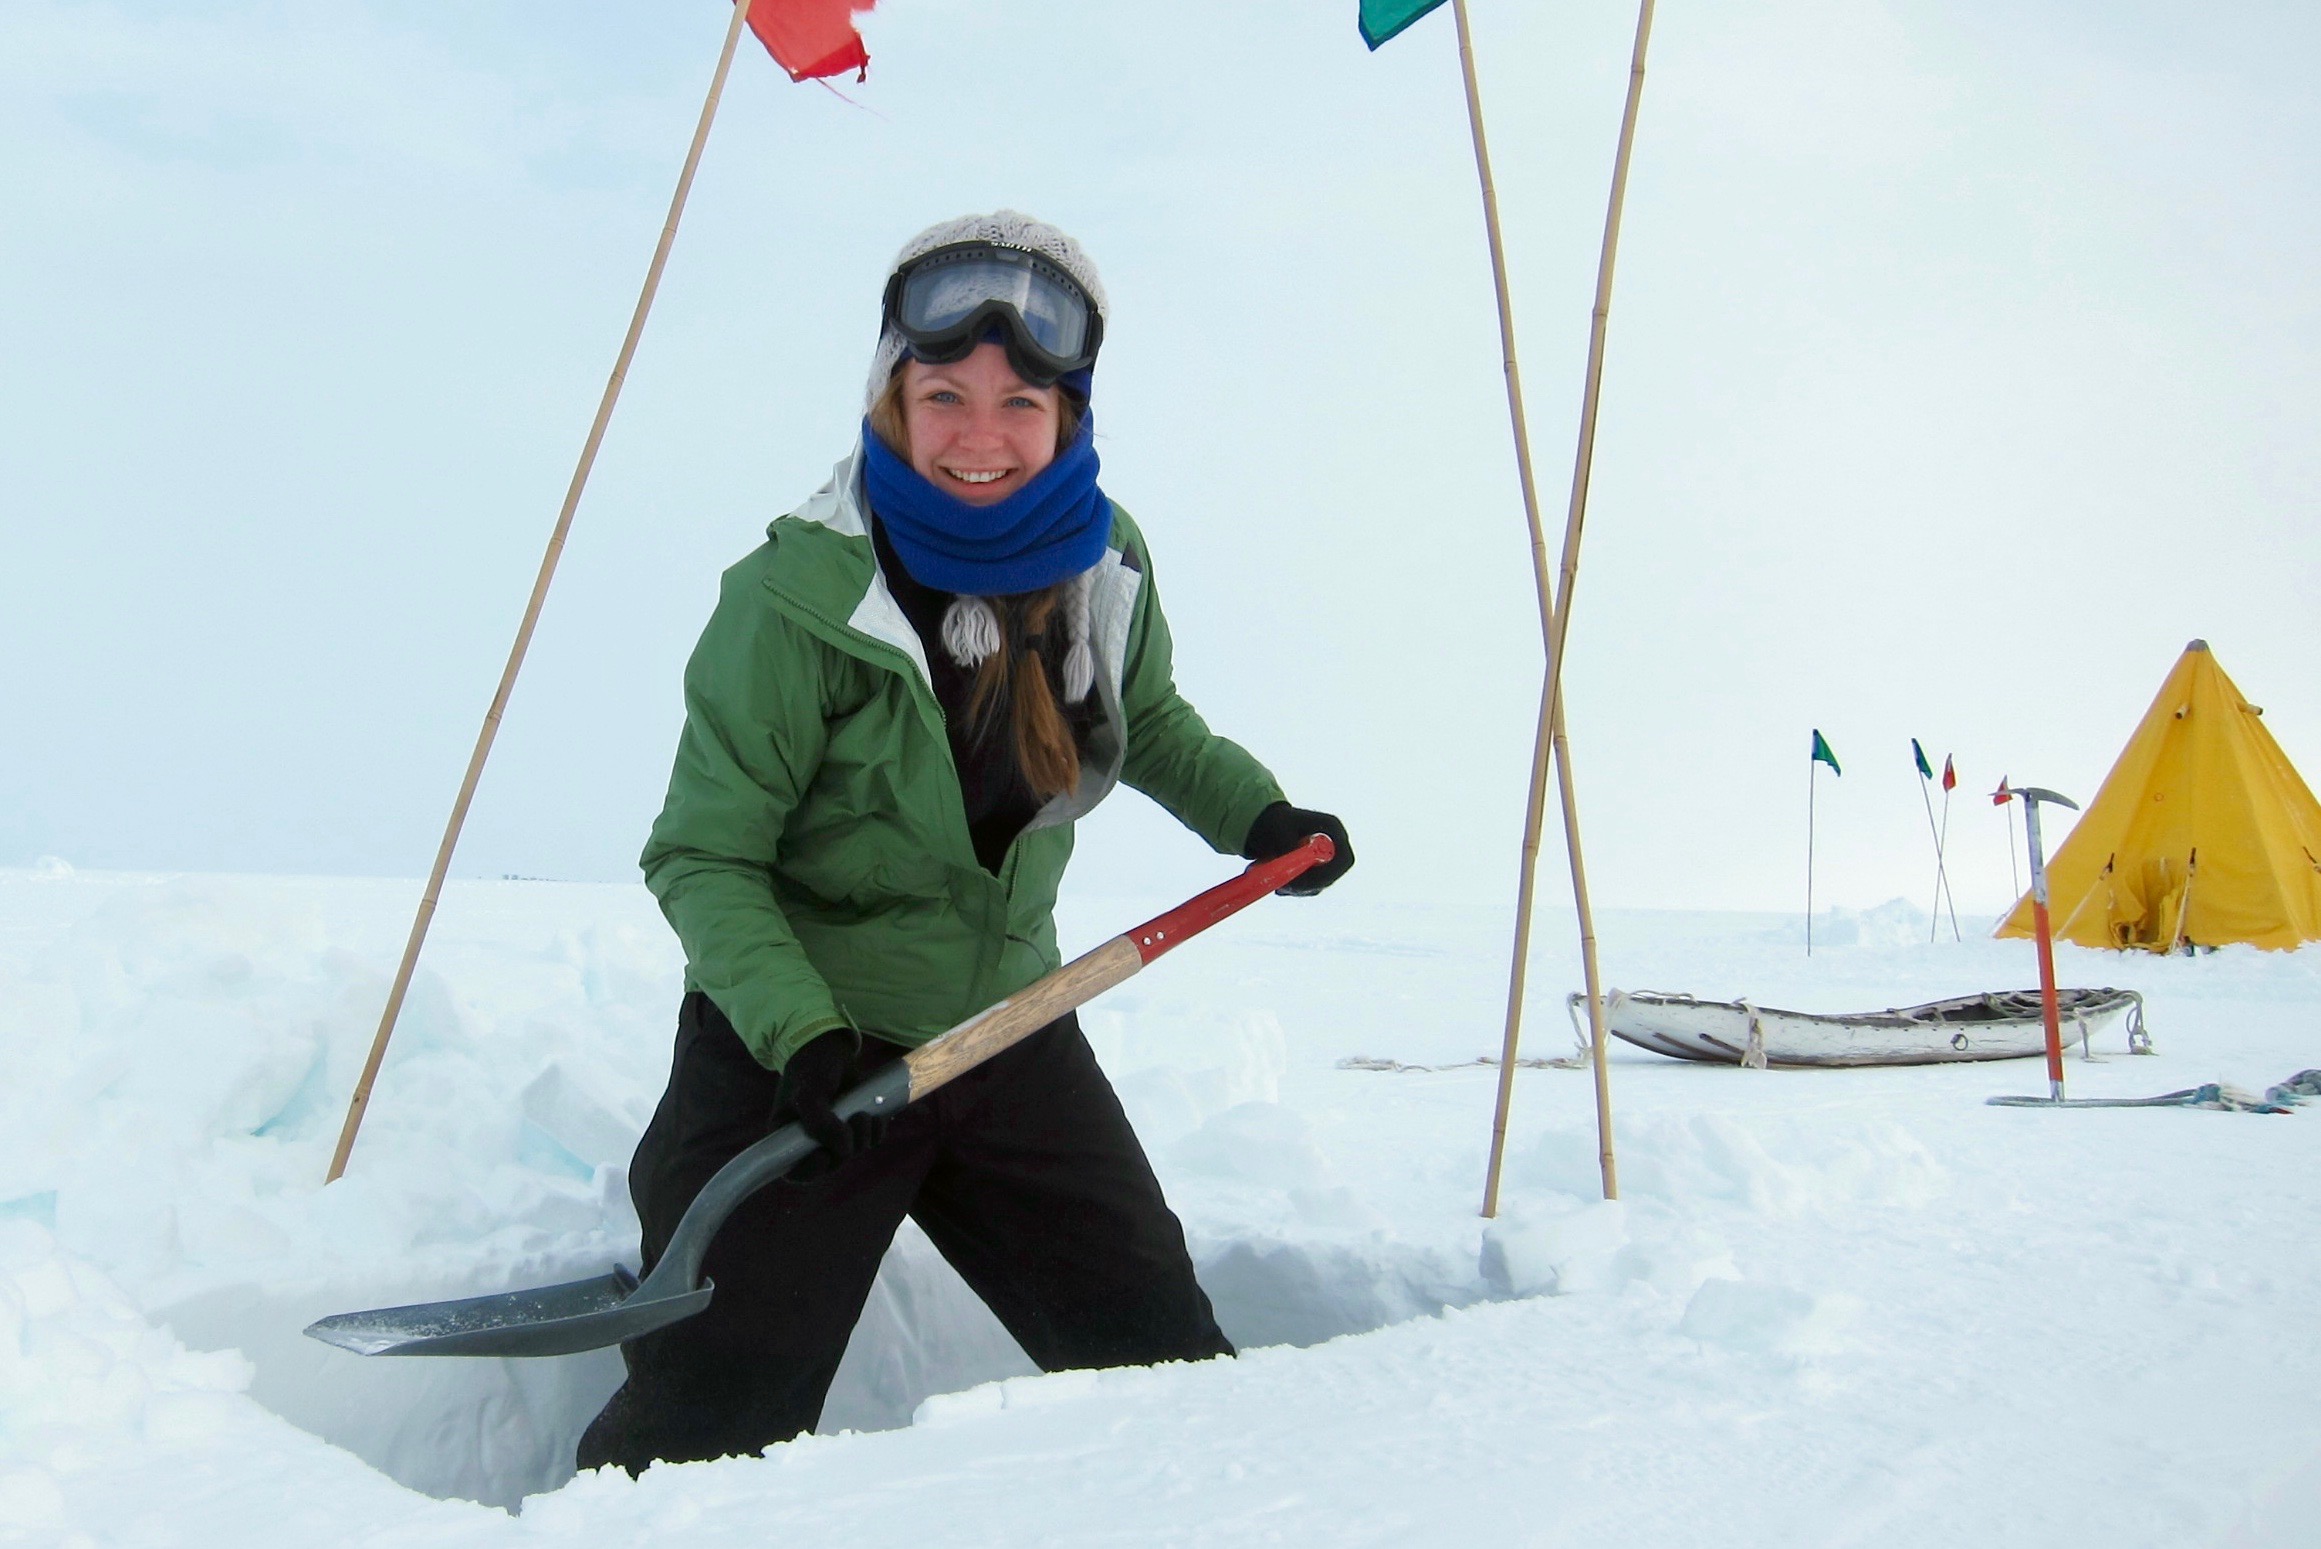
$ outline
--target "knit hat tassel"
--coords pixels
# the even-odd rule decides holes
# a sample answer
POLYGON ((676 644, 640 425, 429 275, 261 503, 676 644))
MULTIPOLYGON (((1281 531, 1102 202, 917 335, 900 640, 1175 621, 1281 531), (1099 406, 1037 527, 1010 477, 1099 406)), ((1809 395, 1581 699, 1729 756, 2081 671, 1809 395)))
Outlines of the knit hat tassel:
POLYGON ((998 649, 1000 644, 999 622, 989 600, 981 597, 959 596, 947 608, 941 625, 941 636, 946 650, 956 664, 964 668, 976 668, 998 649))
MULTIPOLYGON (((962 668, 975 669, 1000 648, 1001 624, 990 598, 964 595, 956 597, 945 611, 940 633, 946 653, 962 668)), ((1094 660, 1090 635, 1092 572, 1084 572, 1071 580, 1065 606, 1069 642, 1063 666, 1064 699, 1076 703, 1086 698, 1094 684, 1094 660)))

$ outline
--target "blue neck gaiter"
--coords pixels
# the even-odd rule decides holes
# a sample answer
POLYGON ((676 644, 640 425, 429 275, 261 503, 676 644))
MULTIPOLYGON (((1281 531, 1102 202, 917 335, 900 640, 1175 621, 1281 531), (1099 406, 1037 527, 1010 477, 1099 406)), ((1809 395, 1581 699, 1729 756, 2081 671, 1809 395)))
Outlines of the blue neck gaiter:
POLYGON ((1105 553, 1110 529, 1110 503, 1096 483, 1100 462, 1093 445, 1093 415, 1084 412, 1075 441, 1016 493, 993 505, 971 505, 928 481, 884 443, 865 420, 862 431, 865 493, 912 578, 937 590, 973 596, 1004 596, 1040 590, 1092 567, 1105 553))

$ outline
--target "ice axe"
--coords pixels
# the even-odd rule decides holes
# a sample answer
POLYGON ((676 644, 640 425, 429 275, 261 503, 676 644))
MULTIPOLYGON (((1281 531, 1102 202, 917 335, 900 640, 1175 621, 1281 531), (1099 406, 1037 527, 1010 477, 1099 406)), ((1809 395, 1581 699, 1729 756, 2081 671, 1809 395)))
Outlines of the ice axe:
POLYGON ((1991 799, 1996 806, 2020 797, 2024 808, 2037 952, 2040 977, 2051 1102, 2064 1102, 2064 1074, 2058 998, 2053 958, 2053 939, 2039 815, 2040 804, 2049 803, 2078 811, 2078 804, 2051 790, 2034 787, 2011 788, 2003 781, 1991 799))
MULTIPOLYGON (((705 1255, 718 1230, 740 1204, 818 1148, 798 1124, 790 1123, 764 1137, 726 1163, 706 1184, 683 1215, 665 1251, 643 1281, 618 1264, 603 1276, 552 1286, 455 1300, 333 1315, 309 1325, 307 1335, 362 1355, 553 1356, 580 1352, 628 1341, 698 1313, 709 1304, 714 1286, 700 1275, 705 1255)), ((888 1065, 841 1097, 833 1108, 838 1117, 900 1110, 1128 978, 1178 944, 1335 856, 1330 838, 1316 834, 1295 850, 1251 865, 1240 875, 1099 946, 888 1065)))

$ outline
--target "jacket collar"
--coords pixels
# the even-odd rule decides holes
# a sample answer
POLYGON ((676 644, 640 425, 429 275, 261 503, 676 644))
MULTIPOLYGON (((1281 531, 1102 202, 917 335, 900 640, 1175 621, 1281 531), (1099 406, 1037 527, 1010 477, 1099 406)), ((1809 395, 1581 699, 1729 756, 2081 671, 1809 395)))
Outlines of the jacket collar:
MULTIPOLYGON (((835 467, 830 481, 794 513, 785 519, 813 524, 848 542, 842 545, 850 558, 859 556, 860 577, 848 576, 847 595, 828 597, 825 611, 843 619, 846 628, 899 652, 916 666, 923 682, 933 682, 922 643, 880 572, 871 543, 862 480, 863 452, 859 445, 835 467)), ((777 537, 777 523, 769 529, 769 537, 777 537)), ((801 587, 784 588, 799 596, 801 587)))
MULTIPOLYGON (((815 621, 813 626, 840 647, 853 650, 865 639, 899 653, 915 665, 931 705, 933 679, 920 638, 891 592, 877 562, 862 485, 862 458, 859 446, 836 466, 829 482, 797 510, 769 525, 768 536, 777 546, 777 561, 765 582, 815 621)), ((1026 833, 1076 820, 1100 802, 1117 781, 1126 753, 1125 714, 1121 699, 1133 614, 1142 583, 1142 566, 1122 547, 1110 546, 1092 576, 1091 643, 1096 653, 1096 685, 1105 713, 1083 768, 1080 789, 1053 797, 1027 825, 1026 833)))
MULTIPOLYGON (((767 583, 841 633, 865 638, 904 656, 917 668, 922 684, 932 691, 932 675, 923 644, 881 573, 871 538, 862 475, 863 456, 859 444, 835 465, 831 479, 802 506, 769 526, 768 536, 776 542, 805 535, 784 530, 784 523, 807 524, 823 542, 787 543, 767 583)), ((1094 569, 1092 602, 1092 636, 1098 684, 1117 701, 1124 672, 1134 606, 1142 579, 1140 565, 1119 546, 1111 546, 1094 569)))

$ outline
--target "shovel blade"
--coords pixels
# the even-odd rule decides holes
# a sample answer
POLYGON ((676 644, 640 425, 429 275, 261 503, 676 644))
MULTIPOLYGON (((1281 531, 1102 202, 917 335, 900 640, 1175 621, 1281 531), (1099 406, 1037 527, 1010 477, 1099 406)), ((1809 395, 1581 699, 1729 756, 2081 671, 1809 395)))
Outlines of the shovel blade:
POLYGON ((609 1274, 564 1284, 447 1301, 333 1315, 316 1321, 304 1331, 308 1336, 361 1355, 527 1357, 564 1355, 615 1345, 698 1313, 710 1302, 711 1284, 667 1294, 640 1291, 635 1277, 618 1266, 609 1274))

